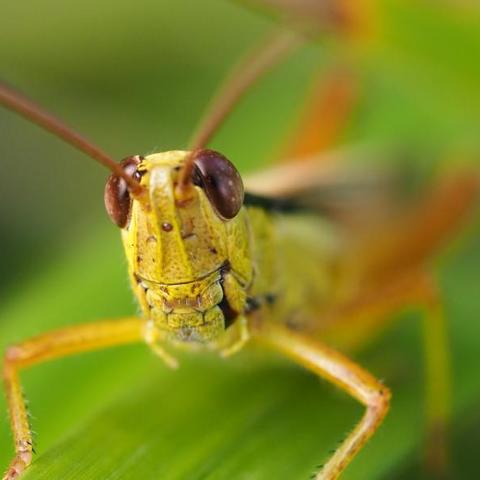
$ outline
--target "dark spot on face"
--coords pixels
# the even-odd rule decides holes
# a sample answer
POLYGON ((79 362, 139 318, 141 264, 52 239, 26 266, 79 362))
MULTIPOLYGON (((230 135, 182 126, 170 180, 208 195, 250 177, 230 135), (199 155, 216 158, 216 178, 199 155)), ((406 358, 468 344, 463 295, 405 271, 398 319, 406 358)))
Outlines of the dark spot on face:
POLYGON ((142 261, 142 257, 139 255, 136 257, 137 263, 140 263, 142 261))
POLYGON ((210 247, 209 249, 210 253, 211 253, 215 255, 218 253, 216 249, 214 247, 210 247))
POLYGON ((167 222, 163 222, 161 227, 163 231, 167 232, 171 232, 173 229, 173 225, 167 222))
POLYGON ((135 272, 133 275, 135 280, 138 285, 142 280, 135 272))

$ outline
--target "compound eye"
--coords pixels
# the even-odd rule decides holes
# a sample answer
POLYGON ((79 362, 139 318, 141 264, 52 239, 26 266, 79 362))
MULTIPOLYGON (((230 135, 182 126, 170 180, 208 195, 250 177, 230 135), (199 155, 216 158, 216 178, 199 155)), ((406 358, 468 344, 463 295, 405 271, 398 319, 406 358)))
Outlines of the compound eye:
MULTIPOLYGON (((128 222, 131 206, 131 199, 127 184, 124 179, 114 174, 109 176, 106 184, 104 194, 104 201, 107 212, 113 222, 120 228, 125 228, 128 222)), ((119 163, 127 174, 128 175, 134 177, 136 173, 137 165, 141 162, 141 157, 137 156, 132 156, 124 159, 119 163)))
POLYGON ((231 162, 226 157, 215 151, 206 149, 202 149, 195 153, 193 162, 195 166, 192 178, 194 184, 201 187, 204 191, 211 204, 219 216, 225 219, 231 219, 236 216, 243 204, 244 196, 244 189, 242 180, 239 173, 231 162))

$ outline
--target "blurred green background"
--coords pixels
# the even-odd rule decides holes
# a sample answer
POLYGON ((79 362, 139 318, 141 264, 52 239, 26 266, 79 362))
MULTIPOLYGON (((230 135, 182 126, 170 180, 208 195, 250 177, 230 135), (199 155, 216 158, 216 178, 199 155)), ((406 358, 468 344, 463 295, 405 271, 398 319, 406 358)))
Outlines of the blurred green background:
MULTIPOLYGON (((182 370, 170 373, 142 346, 91 354, 41 366, 23 374, 38 436, 36 464, 25 478, 46 479, 268 479, 306 479, 349 429, 362 411, 352 401, 293 366, 256 353, 245 353, 226 363, 208 355, 182 355, 182 370)), ((3 3, 0 22, 0 75, 98 144, 116 158, 184 147, 211 94, 238 56, 277 24, 277 15, 258 2, 143 0, 65 2, 48 0, 3 3)), ((382 30, 372 42, 358 44, 330 37, 302 48, 255 87, 211 143, 247 173, 277 157, 300 111, 314 72, 341 63, 349 64, 359 79, 360 98, 339 143, 394 144, 413 154, 419 167, 434 170, 441 164, 477 155, 480 144, 480 11, 445 2, 376 1, 382 30)), ((9 112, 0 110, 0 339, 0 347, 55 327, 129 314, 136 310, 128 285, 118 232, 104 214, 102 194, 107 173, 87 158, 9 112)), ((417 315, 408 316, 381 342, 358 359, 394 389, 393 410, 381 430, 344 476, 348 479, 384 479, 423 478, 418 462, 422 435, 423 364, 417 315)), ((473 447, 480 441, 480 364, 479 229, 472 226, 438 268, 450 319, 455 379, 453 437, 453 478, 474 478, 479 471, 473 447)), ((6 465, 12 453, 6 415, 0 426, 0 466, 6 465)))

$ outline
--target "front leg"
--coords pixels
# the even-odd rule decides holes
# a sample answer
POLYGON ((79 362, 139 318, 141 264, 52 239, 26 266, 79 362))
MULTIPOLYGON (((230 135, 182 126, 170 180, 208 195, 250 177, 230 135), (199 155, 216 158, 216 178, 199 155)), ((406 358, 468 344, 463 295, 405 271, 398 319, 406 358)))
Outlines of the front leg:
POLYGON ((360 421, 316 476, 314 480, 333 480, 338 478, 347 466, 381 424, 389 408, 390 392, 374 377, 352 361, 318 341, 296 333, 281 325, 252 319, 252 337, 262 343, 280 352, 311 371, 333 383, 355 398, 366 407, 366 412, 360 421))
POLYGON ((145 321, 138 318, 127 318, 119 320, 106 321, 67 328, 39 336, 10 347, 6 351, 4 359, 3 377, 15 446, 15 456, 2 480, 16 480, 31 463, 33 450, 32 443, 32 432, 29 422, 27 409, 19 378, 19 372, 23 369, 45 361, 90 350, 94 350, 143 340, 145 321))

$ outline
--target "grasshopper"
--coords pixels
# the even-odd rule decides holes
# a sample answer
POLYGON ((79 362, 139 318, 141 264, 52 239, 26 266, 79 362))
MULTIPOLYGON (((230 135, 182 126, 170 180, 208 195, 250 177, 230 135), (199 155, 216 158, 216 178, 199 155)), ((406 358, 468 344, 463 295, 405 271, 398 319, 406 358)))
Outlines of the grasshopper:
MULTIPOLYGON (((346 350, 362 337, 369 336, 388 325, 392 313, 411 305, 421 306, 426 324, 428 431, 439 443, 448 422, 449 373, 447 344, 441 300, 428 266, 439 249, 460 227, 475 206, 480 189, 479 173, 467 169, 440 177, 414 206, 404 209, 394 221, 379 222, 368 234, 347 235, 338 228, 326 239, 326 213, 311 202, 301 202, 305 192, 315 191, 321 183, 316 160, 288 164, 244 183, 235 166, 222 154, 207 148, 210 139, 247 88, 297 44, 297 37, 282 34, 268 41, 261 49, 238 65, 198 129, 190 149, 131 156, 118 163, 73 130, 6 85, 0 86, 0 103, 60 137, 112 171, 105 188, 106 211, 121 232, 132 288, 143 315, 76 326, 45 334, 9 347, 4 355, 3 375, 16 453, 2 480, 17 480, 33 461, 32 433, 18 375, 21 371, 34 365, 68 355, 135 342, 144 342, 170 367, 176 368, 175 348, 209 349, 226 358, 252 342, 274 350, 348 393, 366 408, 363 416, 314 478, 318 480, 337 479, 385 419, 389 408, 390 391, 383 383, 328 343, 338 333, 346 350)), ((444 452, 436 452, 439 463, 444 452)))

